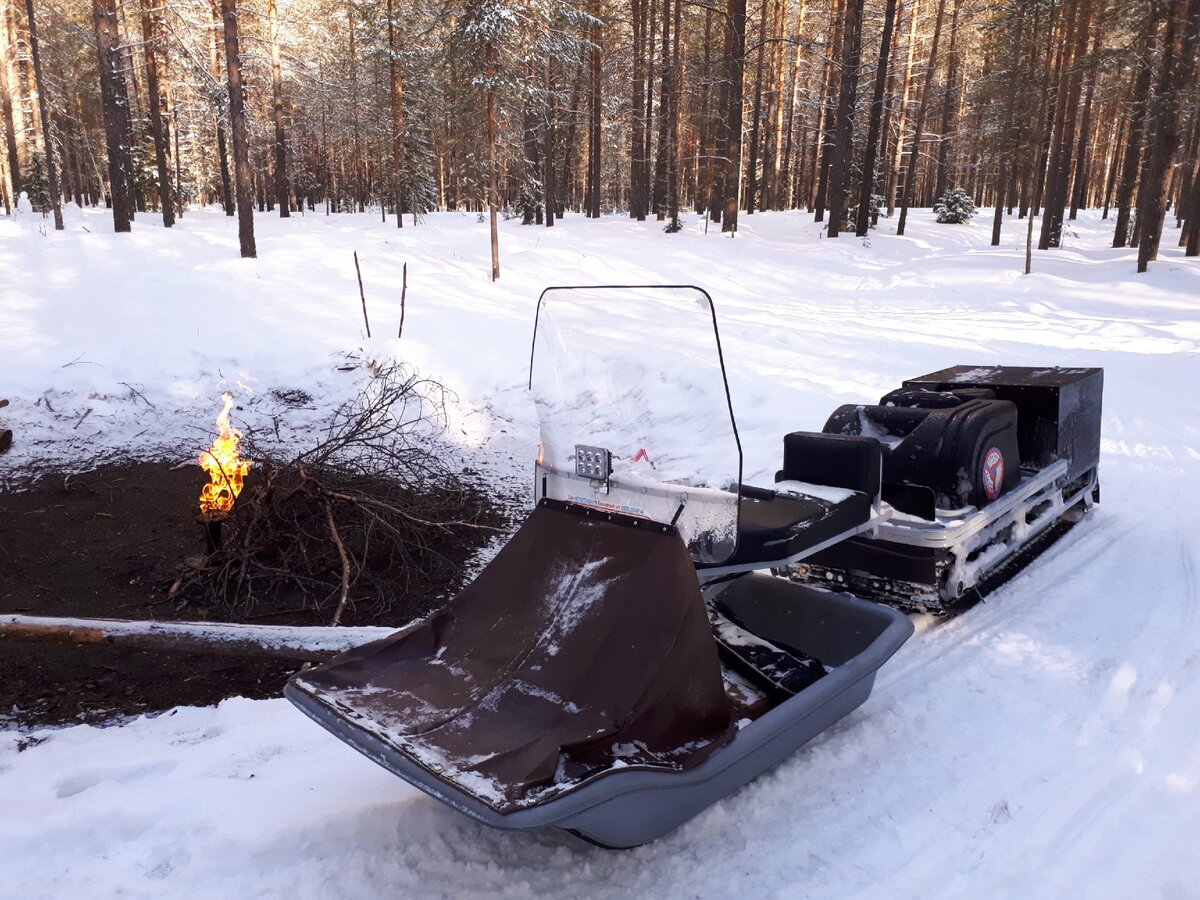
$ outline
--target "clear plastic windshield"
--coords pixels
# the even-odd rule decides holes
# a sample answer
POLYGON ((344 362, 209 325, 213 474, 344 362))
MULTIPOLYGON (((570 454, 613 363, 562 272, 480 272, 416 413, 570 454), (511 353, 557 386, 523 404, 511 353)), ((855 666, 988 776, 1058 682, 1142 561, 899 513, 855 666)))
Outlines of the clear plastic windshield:
POLYGON ((720 563, 731 557, 736 547, 741 453, 728 395, 711 298, 695 287, 588 287, 546 289, 539 302, 529 385, 539 414, 541 442, 537 476, 537 495, 676 525, 693 558, 699 563, 720 563))

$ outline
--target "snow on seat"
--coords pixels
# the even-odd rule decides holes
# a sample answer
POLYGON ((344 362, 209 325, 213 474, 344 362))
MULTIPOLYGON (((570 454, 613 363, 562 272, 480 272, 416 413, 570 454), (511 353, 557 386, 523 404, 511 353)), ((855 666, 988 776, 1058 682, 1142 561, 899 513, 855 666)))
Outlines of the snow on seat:
POLYGON ((873 503, 867 494, 846 489, 795 482, 779 482, 774 491, 742 486, 739 507, 737 550, 721 567, 761 567, 784 560, 790 560, 823 546, 836 539, 857 533, 871 520, 873 503))

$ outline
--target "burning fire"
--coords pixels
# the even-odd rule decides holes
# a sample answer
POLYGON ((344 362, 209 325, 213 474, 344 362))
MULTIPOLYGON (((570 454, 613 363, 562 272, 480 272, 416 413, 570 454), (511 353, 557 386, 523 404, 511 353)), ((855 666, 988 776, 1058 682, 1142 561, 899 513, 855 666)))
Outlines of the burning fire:
POLYGON ((199 500, 202 518, 209 521, 222 519, 229 514, 237 497, 242 489, 244 479, 252 465, 251 461, 240 459, 238 449, 242 436, 241 432, 231 426, 230 415, 234 402, 233 394, 227 391, 223 395, 224 407, 215 421, 219 432, 211 447, 200 455, 199 464, 210 475, 210 483, 203 487, 199 500))

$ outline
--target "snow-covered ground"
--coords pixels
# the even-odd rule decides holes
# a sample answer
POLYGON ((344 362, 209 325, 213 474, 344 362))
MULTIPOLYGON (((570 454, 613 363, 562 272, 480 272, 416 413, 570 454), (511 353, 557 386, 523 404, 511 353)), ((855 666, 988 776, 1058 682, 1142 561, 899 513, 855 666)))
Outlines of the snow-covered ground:
POLYGON ((691 223, 683 235, 663 236, 655 223, 572 218, 552 229, 503 224, 501 282, 487 280, 487 227, 469 215, 441 214, 402 232, 369 216, 257 218, 260 260, 238 260, 235 222, 213 212, 190 212, 169 235, 143 215, 131 235, 113 236, 102 213, 73 211, 64 235, 0 220, 0 395, 14 402, 0 414, 19 442, 0 462, 0 475, 49 456, 69 461, 127 446, 186 457, 211 427, 222 385, 250 387, 237 421, 269 440, 279 419, 285 443, 352 387, 362 371, 339 371, 350 361, 401 355, 458 392, 450 433, 465 459, 496 473, 524 473, 536 446, 536 420, 524 389, 535 300, 542 287, 558 283, 697 283, 715 298, 749 482, 770 483, 786 430, 819 427, 836 404, 875 398, 904 379, 956 363, 1105 366, 1103 503, 1088 520, 985 604, 946 624, 920 619, 917 634, 883 670, 869 703, 775 770, 658 843, 622 855, 584 846, 565 835, 495 834, 418 793, 322 731, 283 701, 233 701, 111 727, 0 735, 0 895, 5 897, 512 896, 1200 897, 1200 585, 1200 542, 1191 526, 1200 475, 1200 262, 1182 259, 1169 229, 1160 261, 1138 277, 1134 251, 1108 249, 1109 225, 1090 214, 1070 227, 1064 250, 1035 254, 1033 276, 1022 276, 1024 229, 1011 225, 1000 248, 988 247, 990 216, 964 227, 938 226, 918 210, 904 239, 886 221, 870 241, 823 239, 808 215, 747 216, 734 241, 691 223), (351 253, 358 250, 374 338, 366 340, 351 253), (404 338, 396 342, 401 265, 410 269, 404 338), (270 391, 302 388, 317 401, 296 412, 270 391))

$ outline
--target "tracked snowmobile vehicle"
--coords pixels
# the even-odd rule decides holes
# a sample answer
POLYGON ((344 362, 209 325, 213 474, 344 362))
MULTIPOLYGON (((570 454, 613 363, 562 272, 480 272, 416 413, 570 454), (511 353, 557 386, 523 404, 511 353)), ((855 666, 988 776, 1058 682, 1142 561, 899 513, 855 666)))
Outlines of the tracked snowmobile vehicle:
MULTIPOLYGON (((293 678, 285 693, 299 708, 350 745, 420 789, 488 826, 515 831, 558 827, 605 847, 626 848, 656 839, 779 762, 868 699, 877 671, 914 631, 903 612, 847 593, 849 580, 871 577, 860 557, 834 559, 838 547, 895 543, 887 526, 956 528, 935 485, 931 520, 901 496, 907 491, 924 501, 920 479, 895 477, 903 439, 834 416, 828 433, 791 433, 785 439, 784 465, 772 490, 742 484, 742 459, 711 298, 695 287, 548 288, 539 300, 529 375, 542 438, 535 468, 535 509, 494 559, 456 598, 432 616, 293 678)), ((982 428, 983 466, 1004 484, 993 508, 1018 495, 1023 510, 1076 467, 1046 460, 1049 482, 1031 472, 1032 493, 1006 469, 1025 445, 995 438, 1004 462, 991 457, 993 428, 982 428)), ((946 481, 970 505, 953 508, 975 524, 990 513, 974 491, 946 481)), ((958 407, 956 387, 930 386, 928 401, 958 407)), ((1004 535, 995 515, 969 534, 1004 535)), ((961 432, 947 427, 935 452, 961 432)), ((941 590, 948 564, 930 574, 941 590)))
POLYGON ((800 583, 829 586, 912 610, 946 614, 968 607, 1017 572, 1078 521, 1099 499, 1099 459, 1103 372, 1096 368, 954 367, 906 381, 874 405, 844 405, 833 412, 820 434, 788 434, 780 480, 803 474, 838 484, 848 452, 814 473, 812 448, 832 438, 854 444, 880 471, 880 497, 888 515, 868 534, 846 540, 782 569, 800 583))

